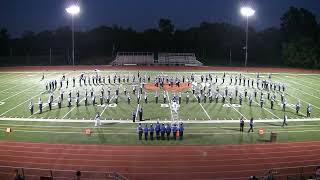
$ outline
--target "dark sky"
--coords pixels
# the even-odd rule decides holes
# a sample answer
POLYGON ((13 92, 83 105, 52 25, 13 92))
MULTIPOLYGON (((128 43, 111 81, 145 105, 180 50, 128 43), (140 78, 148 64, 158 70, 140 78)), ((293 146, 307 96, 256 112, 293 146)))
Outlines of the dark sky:
MULTIPOLYGON (((81 0, 81 13, 75 20, 76 28, 83 31, 99 25, 108 25, 117 24, 126 27, 131 27, 136 30, 141 31, 147 28, 156 27, 160 17, 170 18, 178 29, 185 28, 196 25, 203 21, 220 22, 231 22, 237 25, 245 25, 245 20, 240 14, 239 10, 242 5, 248 3, 256 10, 256 15, 250 19, 250 25, 258 29, 261 29, 272 26, 279 26, 280 22, 280 17, 290 6, 303 7, 315 13, 319 23, 320 15, 320 0, 249 0, 249 2, 242 0, 81 0)), ((12 36, 20 36, 25 30, 38 32, 47 29, 52 30, 62 25, 71 25, 71 19, 65 11, 65 8, 68 4, 67 0, 1 0, 0 13, 0 27, 6 27, 12 36)))

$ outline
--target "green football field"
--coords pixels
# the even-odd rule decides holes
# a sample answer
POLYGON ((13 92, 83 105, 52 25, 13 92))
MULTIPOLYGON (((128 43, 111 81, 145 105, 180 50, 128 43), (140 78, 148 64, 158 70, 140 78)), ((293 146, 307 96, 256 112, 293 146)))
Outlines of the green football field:
MULTIPOLYGON (((218 76, 218 83, 212 86, 215 93, 217 85, 222 95, 226 86, 233 95, 232 105, 227 98, 224 104, 220 95, 218 103, 214 100, 210 103, 208 98, 206 102, 197 103, 197 95, 193 95, 191 89, 187 90, 182 92, 182 101, 176 114, 171 103, 163 103, 163 90, 159 90, 159 103, 155 103, 155 92, 148 91, 148 103, 144 102, 143 94, 140 105, 144 108, 143 123, 166 122, 184 122, 186 130, 184 140, 176 142, 152 142, 138 141, 136 134, 136 124, 132 124, 132 114, 138 110, 136 94, 132 94, 132 85, 141 86, 137 83, 132 83, 132 76, 137 75, 137 71, 100 71, 99 75, 106 77, 110 75, 111 79, 115 74, 122 76, 130 76, 130 83, 108 83, 97 85, 79 85, 78 80, 81 73, 91 77, 96 73, 92 71, 55 71, 44 72, 45 79, 41 80, 43 72, 0 72, 0 115, 1 139, 21 141, 40 141, 56 143, 98 143, 121 144, 219 144, 257 143, 268 141, 271 131, 278 132, 278 141, 292 141, 319 140, 320 136, 319 128, 320 124, 320 75, 310 74, 272 74, 272 82, 286 84, 285 97, 288 101, 286 112, 282 110, 280 99, 281 90, 271 91, 271 95, 276 94, 276 101, 273 109, 270 108, 270 102, 267 98, 267 91, 263 90, 265 102, 262 109, 260 105, 260 96, 261 90, 257 91, 257 97, 253 99, 252 106, 249 106, 248 99, 244 98, 241 106, 239 106, 239 96, 235 97, 235 88, 234 81, 230 86, 230 76, 239 76, 240 72, 226 72, 225 83, 221 84, 223 72, 206 72, 202 71, 190 72, 183 71, 177 72, 140 71, 141 76, 147 75, 151 77, 151 84, 157 75, 172 77, 188 77, 194 72, 196 82, 200 82, 201 75, 212 74, 215 82, 215 76, 218 76), (239 133, 238 129, 239 119, 242 115, 247 120, 251 118, 255 119, 255 133, 239 133), (45 83, 51 80, 57 80, 58 88, 53 92, 54 98, 52 111, 46 105, 50 93, 46 90, 45 83), (105 94, 108 87, 111 87, 111 106, 104 103, 101 107, 99 99, 101 88, 105 88, 105 94), (94 89, 97 105, 92 105, 90 97, 88 106, 84 106, 84 90, 94 89), (97 128, 94 127, 94 117, 97 112, 101 113, 103 125, 97 128), (67 89, 65 81, 61 90, 59 83, 63 73, 69 80, 69 86, 67 89), (60 110, 56 104, 62 89, 64 93, 64 99, 60 110), (282 128, 281 123, 285 113, 288 117, 289 127, 282 128), (80 93, 80 106, 75 106, 75 93, 78 89, 80 93), (40 96, 44 104, 43 113, 39 114, 38 101, 40 96), (67 97, 68 91, 72 91, 72 106, 68 108, 67 97), (117 105, 115 103, 114 92, 118 85, 120 89, 117 105), (131 103, 127 104, 127 96, 122 92, 125 86, 131 97, 131 103), (312 107, 311 118, 306 118, 306 110, 309 103, 312 107), (85 136, 83 131, 87 128, 91 128, 94 133, 90 136, 85 136), (301 104, 301 110, 297 115, 294 106, 299 100, 301 104), (31 100, 34 104, 34 114, 30 115, 29 104, 31 100), (265 135, 257 135, 258 128, 264 129, 265 135), (71 86, 73 77, 77 78, 75 87, 71 86), (9 126, 14 131, 10 133, 4 132, 9 126), (187 91, 190 97, 189 103, 186 104, 187 91)), ((237 85, 239 92, 244 94, 245 87, 250 95, 255 89, 246 85, 237 85)), ((247 78, 256 79, 256 73, 240 73, 247 78)), ((268 72, 260 75, 260 79, 268 79, 268 72)), ((172 99, 174 93, 168 92, 168 98, 172 99)))

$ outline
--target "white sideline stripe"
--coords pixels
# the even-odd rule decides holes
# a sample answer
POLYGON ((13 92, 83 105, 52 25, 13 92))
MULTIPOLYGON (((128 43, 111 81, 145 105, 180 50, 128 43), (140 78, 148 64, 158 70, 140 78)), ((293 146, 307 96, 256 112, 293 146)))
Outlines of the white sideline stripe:
MULTIPOLYGON (((75 106, 69 110, 62 118, 63 119, 77 107, 77 105, 73 105, 75 106)), ((84 100, 86 99, 84 98, 78 103, 80 103, 84 100)))
MULTIPOLYGON (((43 131, 25 130, 20 130, 16 129, 18 130, 14 130, 14 132, 18 132, 35 133, 45 133, 62 134, 80 134, 83 132, 81 131, 43 131)), ((229 133, 224 133, 226 132, 220 133, 216 133, 218 132, 212 133, 195 133, 193 132, 188 134, 195 135, 239 135, 239 132, 229 133)), ((314 132, 320 132, 320 130, 306 130, 292 131, 280 130, 275 131, 278 133, 297 133, 314 132)), ((115 134, 120 135, 127 135, 136 134, 136 132, 125 132, 127 133, 113 132, 108 133, 106 132, 101 133, 97 132, 99 133, 93 133, 96 134, 111 135, 115 134)), ((270 133, 274 131, 272 131, 265 131, 265 133, 270 133)))
MULTIPOLYGON (((17 121, 36 122, 81 122, 85 123, 92 122, 92 120, 85 120, 65 119, 39 119, 33 118, 35 119, 25 118, 14 118, 0 117, 0 121, 17 121)), ((192 123, 199 124, 221 123, 234 123, 239 124, 239 120, 191 120, 187 121, 184 121, 184 123, 187 123, 194 124, 192 123)), ((290 122, 313 122, 320 121, 320 118, 306 118, 304 119, 293 119, 287 120, 290 122)), ((127 124, 128 123, 132 123, 132 121, 130 120, 101 120, 101 122, 110 123, 123 123, 127 124)), ((254 120, 257 122, 283 122, 283 120, 281 119, 264 119, 260 120, 254 120)), ((149 120, 143 122, 147 123, 155 123, 159 120, 149 120)), ((170 123, 173 121, 162 121, 166 123, 170 123)), ((248 120, 244 120, 248 122, 250 121, 248 120)))
MULTIPOLYGON (((210 121, 211 119, 211 118, 207 112, 202 105, 201 103, 202 102, 198 103, 201 107, 209 119, 210 121)), ((195 94, 193 94, 196 100, 197 100, 197 96, 196 98, 195 94)))
MULTIPOLYGON (((80 129, 89 128, 92 126, 62 126, 56 125, 52 126, 44 125, 32 125, 20 124, 22 125, 16 124, 0 124, 0 126, 17 127, 24 127, 43 128, 63 128, 80 129)), ((238 128, 238 126, 218 126, 220 127, 212 126, 195 126, 197 127, 193 127, 190 129, 199 130, 205 130, 214 129, 233 128, 238 128)), ((299 128, 311 128, 320 127, 320 125, 293 125, 290 127, 299 128)), ((111 126, 107 127, 99 127, 99 129, 117 129, 128 130, 132 130, 132 128, 113 127, 109 127, 111 126)), ((273 126, 263 125, 258 127, 269 128, 274 128, 277 126, 273 125, 275 126, 273 126)), ((260 123, 262 122, 257 122, 260 123)))
POLYGON ((23 102, 8 110, 1 114, 0 113, 0 117, 7 113, 20 106, 28 101, 29 101, 35 97, 39 96, 40 95, 45 92, 47 91, 42 91, 42 92, 38 94, 23 102))

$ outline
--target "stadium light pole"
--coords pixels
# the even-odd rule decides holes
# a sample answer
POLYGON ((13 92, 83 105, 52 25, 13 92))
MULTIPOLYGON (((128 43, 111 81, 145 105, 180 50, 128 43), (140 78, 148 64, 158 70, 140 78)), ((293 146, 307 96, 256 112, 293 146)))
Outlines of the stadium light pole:
POLYGON ((71 15, 72 19, 72 52, 73 68, 74 66, 74 16, 80 13, 80 7, 77 5, 72 5, 70 6, 65 9, 67 13, 71 15))
POLYGON ((244 15, 246 18, 246 43, 245 50, 246 48, 245 61, 245 67, 247 67, 248 51, 248 21, 249 17, 253 16, 255 14, 255 10, 251 9, 253 8, 247 7, 242 7, 240 11, 243 17, 244 15))

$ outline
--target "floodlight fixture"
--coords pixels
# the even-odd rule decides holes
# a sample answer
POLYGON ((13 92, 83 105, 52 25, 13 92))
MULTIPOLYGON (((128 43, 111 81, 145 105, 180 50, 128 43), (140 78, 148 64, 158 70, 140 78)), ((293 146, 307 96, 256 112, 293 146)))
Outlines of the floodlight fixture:
POLYGON ((240 11, 243 16, 248 17, 253 16, 255 14, 255 10, 254 10, 250 7, 242 7, 240 11))
POLYGON ((72 16, 76 15, 80 13, 80 7, 77 5, 72 5, 66 8, 66 12, 72 15, 72 16))

